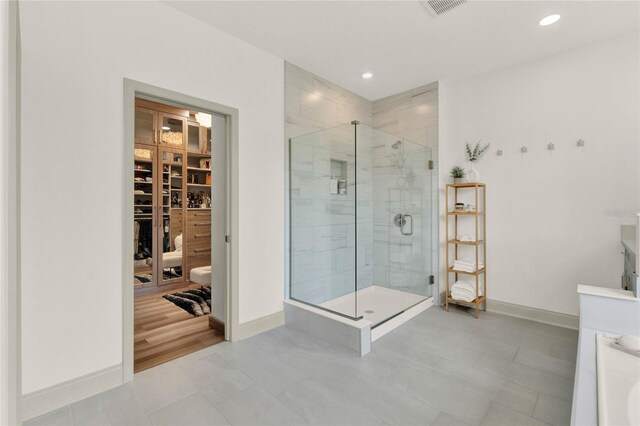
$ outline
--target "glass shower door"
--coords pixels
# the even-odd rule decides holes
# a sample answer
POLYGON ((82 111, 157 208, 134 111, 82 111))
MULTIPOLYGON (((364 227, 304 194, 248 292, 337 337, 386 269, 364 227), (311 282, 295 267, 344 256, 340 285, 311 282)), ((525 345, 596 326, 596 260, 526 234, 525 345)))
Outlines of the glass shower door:
POLYGON ((426 147, 376 129, 361 125, 358 132, 357 152, 358 172, 358 219, 364 231, 358 235, 358 273, 364 277, 372 276, 367 282, 359 282, 358 305, 365 318, 371 320, 374 327, 431 296, 431 234, 433 230, 430 203, 432 179, 432 172, 429 168, 432 152, 426 147), (372 266, 367 262, 372 259, 372 266))
MULTIPOLYGON (((403 223, 399 227, 394 223, 400 232, 399 240, 401 261, 397 271, 398 277, 394 277, 391 281, 402 282, 402 291, 419 296, 427 297, 432 296, 431 275, 431 236, 433 231, 430 198, 432 173, 429 167, 431 159, 431 150, 403 138, 404 175, 401 181, 403 185, 398 188, 400 203, 400 212, 403 223)), ((408 301, 420 299, 413 299, 409 297, 408 301)))

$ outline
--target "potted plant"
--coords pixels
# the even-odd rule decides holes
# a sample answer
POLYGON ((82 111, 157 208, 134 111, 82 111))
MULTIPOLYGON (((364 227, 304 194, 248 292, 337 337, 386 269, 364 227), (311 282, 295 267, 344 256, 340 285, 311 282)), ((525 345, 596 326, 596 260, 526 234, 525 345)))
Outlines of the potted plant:
POLYGON ((463 180, 465 176, 465 173, 464 168, 458 166, 454 166, 451 170, 450 175, 453 179, 455 184, 463 183, 463 180))
POLYGON ((466 151, 467 159, 470 163, 470 170, 467 176, 467 182, 477 182, 479 178, 479 173, 475 169, 474 164, 480 157, 488 148, 490 144, 487 144, 483 147, 479 146, 481 141, 478 141, 473 149, 471 147, 467 141, 466 144, 466 151))

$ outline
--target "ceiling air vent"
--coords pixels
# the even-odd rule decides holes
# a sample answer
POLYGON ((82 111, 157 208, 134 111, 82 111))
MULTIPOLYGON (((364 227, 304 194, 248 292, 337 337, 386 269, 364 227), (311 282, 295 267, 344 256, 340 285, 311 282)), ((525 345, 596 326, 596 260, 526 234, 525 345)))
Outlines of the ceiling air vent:
POLYGON ((465 3, 468 0, 420 0, 427 10, 435 15, 440 15, 453 9, 465 3))

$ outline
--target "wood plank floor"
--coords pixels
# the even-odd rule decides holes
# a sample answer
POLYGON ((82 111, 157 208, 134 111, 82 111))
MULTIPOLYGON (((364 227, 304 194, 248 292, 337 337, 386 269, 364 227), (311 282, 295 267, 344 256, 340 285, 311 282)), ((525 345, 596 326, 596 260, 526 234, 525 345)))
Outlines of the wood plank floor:
POLYGON ((172 303, 162 298, 162 295, 199 287, 196 285, 150 295, 135 297, 134 322, 134 371, 138 372, 218 343, 224 340, 224 334, 209 327, 209 317, 205 315, 200 317, 194 317, 172 303))

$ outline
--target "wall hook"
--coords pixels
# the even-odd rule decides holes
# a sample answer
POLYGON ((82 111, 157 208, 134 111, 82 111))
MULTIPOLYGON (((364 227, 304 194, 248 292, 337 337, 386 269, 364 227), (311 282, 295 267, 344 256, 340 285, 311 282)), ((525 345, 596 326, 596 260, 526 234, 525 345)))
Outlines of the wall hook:
POLYGON ((528 152, 528 148, 526 146, 522 146, 521 151, 521 153, 526 153, 528 152))
POLYGON ((498 156, 502 156, 503 155, 503 151, 502 149, 498 149, 496 153, 498 156))
POLYGON ((547 146, 548 151, 549 150, 553 150, 555 149, 555 145, 553 143, 549 143, 547 146))
POLYGON ((585 141, 583 139, 579 139, 576 144, 577 144, 577 147, 584 147, 585 145, 585 141))

